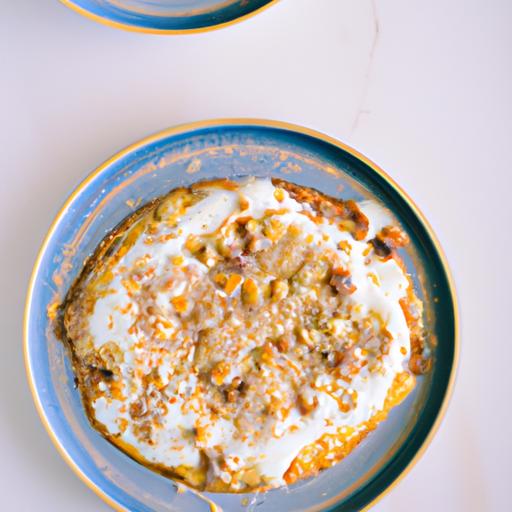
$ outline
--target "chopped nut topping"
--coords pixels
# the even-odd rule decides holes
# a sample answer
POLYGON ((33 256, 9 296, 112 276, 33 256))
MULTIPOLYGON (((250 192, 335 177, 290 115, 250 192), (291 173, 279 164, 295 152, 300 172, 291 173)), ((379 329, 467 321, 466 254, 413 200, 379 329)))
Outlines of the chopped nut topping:
POLYGON ((250 306, 254 306, 258 305, 260 293, 258 286, 252 278, 247 278, 242 285, 242 301, 245 305, 250 306))
POLYGON ((234 273, 229 276, 224 286, 224 290, 228 295, 232 295, 238 288, 241 282, 242 282, 242 277, 238 274, 234 274, 234 273))
POLYGON ((272 300, 276 301, 276 302, 281 300, 287 297, 289 290, 289 286, 287 280, 276 279, 271 282, 271 294, 272 300))
POLYGON ((332 276, 330 282, 331 286, 332 286, 342 295, 349 295, 355 292, 356 286, 352 283, 350 271, 340 268, 338 268, 333 270, 332 276))

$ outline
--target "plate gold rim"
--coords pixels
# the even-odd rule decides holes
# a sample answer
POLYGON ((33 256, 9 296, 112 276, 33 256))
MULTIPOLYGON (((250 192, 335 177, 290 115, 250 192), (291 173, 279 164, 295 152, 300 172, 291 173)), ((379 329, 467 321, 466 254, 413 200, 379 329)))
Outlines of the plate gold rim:
POLYGON ((147 28, 114 21, 93 13, 75 4, 73 0, 58 0, 64 5, 84 17, 106 26, 131 32, 158 35, 176 35, 197 34, 209 32, 230 26, 246 20, 262 12, 273 5, 277 4, 281 0, 271 0, 266 4, 244 15, 229 21, 215 24, 204 27, 187 29, 165 29, 147 28))
POLYGON ((448 283, 453 306, 454 330, 454 354, 448 384, 442 403, 432 427, 419 448, 406 466, 390 485, 381 491, 363 510, 367 511, 401 482, 423 455, 439 428, 444 417, 452 395, 458 366, 460 346, 459 305, 453 278, 449 268, 446 256, 428 221, 414 202, 402 188, 382 169, 372 161, 348 145, 324 133, 298 125, 282 121, 251 118, 221 118, 182 124, 160 131, 126 147, 111 157, 89 174, 72 192, 58 212, 51 225, 38 252, 29 283, 25 305, 23 323, 23 348, 26 373, 31 393, 41 420, 50 438, 62 457, 80 479, 97 495, 115 510, 119 512, 127 512, 125 508, 115 501, 83 473, 67 452, 53 431, 45 414, 37 391, 30 362, 28 340, 29 308, 32 301, 33 288, 38 270, 44 253, 56 227, 67 208, 82 191, 109 165, 138 149, 166 137, 215 126, 259 126, 282 129, 306 135, 326 142, 347 152, 366 164, 392 187, 411 208, 431 239, 439 255, 448 283))

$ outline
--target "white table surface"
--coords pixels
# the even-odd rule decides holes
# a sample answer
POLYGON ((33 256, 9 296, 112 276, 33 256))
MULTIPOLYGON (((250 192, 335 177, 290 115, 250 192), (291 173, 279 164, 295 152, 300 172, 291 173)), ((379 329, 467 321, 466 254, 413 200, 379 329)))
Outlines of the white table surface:
POLYGON ((21 321, 28 276, 43 236, 67 194, 89 172, 117 150, 153 132, 178 123, 214 117, 261 117, 290 121, 323 131, 349 143, 379 163, 414 199, 429 218, 446 251, 454 274, 461 304, 462 356, 454 397, 437 436, 414 470, 373 509, 377 511, 512 511, 511 490, 511 339, 509 322, 512 315, 510 298, 512 246, 511 241, 512 98, 512 1, 501 0, 284 0, 252 19, 220 31, 190 36, 153 36, 123 32, 95 24, 60 5, 56 0, 1 0, 0 23, 0 213, 3 220, 0 238, 2 346, 0 356, 0 482, 0 511, 101 511, 109 508, 73 475, 51 444, 38 419, 25 380, 21 344, 21 321))

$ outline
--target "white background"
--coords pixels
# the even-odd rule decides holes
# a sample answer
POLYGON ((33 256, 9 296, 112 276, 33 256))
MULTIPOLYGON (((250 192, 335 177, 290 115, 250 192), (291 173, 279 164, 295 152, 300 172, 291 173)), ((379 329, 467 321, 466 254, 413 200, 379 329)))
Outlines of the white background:
POLYGON ((373 509, 377 511, 512 511, 510 483, 511 467, 511 280, 512 60, 512 4, 511 0, 359 0, 284 0, 246 22, 204 35, 156 36, 128 33, 95 24, 60 5, 56 0, 0 0, 0 267, 2 271, 0 285, 2 340, 0 356, 0 510, 102 511, 109 509, 72 474, 51 444, 38 419, 29 394, 22 361, 21 322, 25 291, 35 255, 49 224, 72 188, 91 170, 117 150, 149 134, 174 124, 215 117, 252 116, 290 121, 323 131, 351 144, 381 165, 403 186, 429 218, 444 247, 454 273, 461 305, 462 357, 453 400, 439 432, 416 468, 373 509))

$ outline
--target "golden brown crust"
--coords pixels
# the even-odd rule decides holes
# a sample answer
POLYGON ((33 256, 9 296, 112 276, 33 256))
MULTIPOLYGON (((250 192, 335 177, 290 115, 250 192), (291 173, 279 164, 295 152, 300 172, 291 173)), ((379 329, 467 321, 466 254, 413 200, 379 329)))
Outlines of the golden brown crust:
POLYGON ((387 396, 383 410, 379 412, 368 421, 355 428, 343 427, 338 434, 326 434, 313 443, 305 447, 293 461, 284 477, 287 484, 292 484, 300 479, 309 478, 316 475, 322 470, 331 467, 350 454, 355 447, 386 418, 392 408, 400 404, 414 387, 414 378, 409 374, 405 372, 397 375, 387 396))
POLYGON ((327 218, 342 218, 341 225, 354 236, 355 240, 362 240, 366 237, 368 230, 368 220, 354 201, 350 200, 346 201, 328 196, 312 188, 300 186, 274 177, 271 182, 276 186, 282 188, 288 192, 292 198, 301 203, 307 203, 321 216, 327 218))

